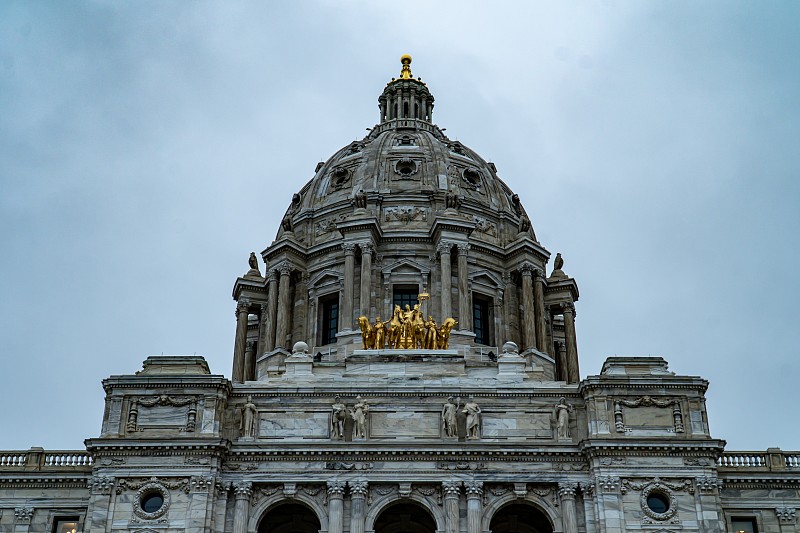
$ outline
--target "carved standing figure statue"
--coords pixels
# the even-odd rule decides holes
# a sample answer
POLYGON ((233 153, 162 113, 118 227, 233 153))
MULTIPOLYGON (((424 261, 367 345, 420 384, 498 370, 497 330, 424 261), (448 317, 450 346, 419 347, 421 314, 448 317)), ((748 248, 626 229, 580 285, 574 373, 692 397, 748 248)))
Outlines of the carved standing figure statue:
POLYGON ((353 438, 366 438, 366 420, 369 409, 369 405, 361 396, 357 396, 355 406, 354 404, 351 416, 354 422, 353 433, 353 438))
POLYGON ((413 349, 419 349, 423 348, 425 333, 425 323, 424 318, 420 309, 420 303, 414 305, 414 308, 412 312, 412 342, 410 347, 413 349))
POLYGON ((375 343, 375 335, 372 327, 369 322, 369 319, 365 316, 361 316, 357 319, 362 335, 362 341, 364 349, 374 349, 375 343))
POLYGON ((409 304, 406 304, 405 309, 402 313, 401 317, 402 323, 401 348, 411 348, 411 344, 413 341, 413 322, 414 314, 409 304))
POLYGON ((255 426, 257 414, 256 406, 252 401, 252 397, 248 395, 247 400, 242 409, 241 430, 242 431, 241 436, 247 438, 254 438, 256 429, 255 426))
POLYGON ((425 322, 425 328, 426 328, 423 347, 428 350, 436 350, 437 348, 438 326, 436 322, 430 314, 428 317, 428 321, 425 322))
POLYGON ((567 403, 565 397, 561 397, 558 404, 555 405, 554 410, 554 416, 556 421, 557 437, 559 439, 570 439, 569 428, 569 413, 573 410, 573 406, 567 403))
POLYGON ((447 437, 457 437, 457 424, 456 413, 460 405, 454 403, 454 397, 450 395, 443 407, 441 415, 444 432, 447 437))
POLYGON ((251 269, 258 270, 258 263, 257 258, 255 252, 251 252, 249 258, 248 262, 251 269))
POLYGON ((374 349, 381 350, 385 348, 386 344, 387 337, 386 326, 391 321, 381 321, 380 316, 376 316, 375 322, 372 326, 372 331, 373 345, 374 349))
POLYGON ((470 395, 464 406, 463 413, 466 414, 466 438, 470 440, 480 439, 480 419, 481 409, 475 401, 474 396, 470 395))
POLYGON ((344 439, 344 434, 345 422, 347 415, 347 410, 345 404, 341 402, 341 397, 336 396, 331 407, 331 438, 336 439, 344 439))

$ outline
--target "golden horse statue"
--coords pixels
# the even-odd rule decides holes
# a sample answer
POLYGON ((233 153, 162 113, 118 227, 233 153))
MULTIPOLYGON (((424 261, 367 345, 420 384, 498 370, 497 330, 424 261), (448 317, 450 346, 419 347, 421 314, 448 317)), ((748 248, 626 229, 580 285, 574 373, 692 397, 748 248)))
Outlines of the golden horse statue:
POLYGON ((358 323, 362 333, 362 337, 363 345, 364 349, 374 349, 375 345, 375 334, 372 326, 369 320, 366 316, 360 316, 358 319, 358 323))
POLYGON ((449 349, 449 344, 450 332, 457 324, 456 320, 452 318, 447 318, 443 321, 442 326, 438 329, 437 349, 449 349))
POLYGON ((401 342, 403 326, 402 319, 402 310, 399 305, 395 305, 392 319, 389 321, 388 348, 393 349, 401 348, 401 342))

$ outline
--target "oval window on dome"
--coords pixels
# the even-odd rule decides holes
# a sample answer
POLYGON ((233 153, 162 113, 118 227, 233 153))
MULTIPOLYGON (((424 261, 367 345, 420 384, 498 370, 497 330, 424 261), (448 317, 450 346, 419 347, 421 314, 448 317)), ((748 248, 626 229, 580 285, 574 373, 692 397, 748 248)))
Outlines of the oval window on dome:
POLYGON ((464 180, 471 185, 475 187, 479 187, 481 182, 481 178, 480 174, 477 170, 469 168, 464 170, 463 175, 464 180))
POLYGON ((406 177, 413 175, 417 171, 417 167, 416 163, 412 160, 408 159, 404 159, 397 162, 396 167, 396 172, 400 175, 406 177))
POLYGON ((349 171, 344 168, 339 168, 334 170, 332 174, 332 183, 334 187, 340 187, 348 181, 349 177, 349 171))

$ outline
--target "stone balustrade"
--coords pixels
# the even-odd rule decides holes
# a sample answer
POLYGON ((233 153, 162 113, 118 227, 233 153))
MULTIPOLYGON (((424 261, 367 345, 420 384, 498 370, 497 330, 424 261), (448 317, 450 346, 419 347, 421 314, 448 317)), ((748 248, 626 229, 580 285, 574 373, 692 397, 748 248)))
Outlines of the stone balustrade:
POLYGON ((38 471, 56 469, 80 469, 91 470, 93 463, 91 455, 87 451, 73 450, 54 450, 46 451, 40 448, 32 448, 26 451, 0 451, 0 469, 21 469, 31 471, 38 471))
POLYGON ((725 452, 717 459, 717 466, 721 469, 734 469, 738 471, 747 469, 752 470, 768 470, 770 471, 800 468, 800 452, 788 452, 775 448, 771 448, 765 451, 737 451, 725 452))

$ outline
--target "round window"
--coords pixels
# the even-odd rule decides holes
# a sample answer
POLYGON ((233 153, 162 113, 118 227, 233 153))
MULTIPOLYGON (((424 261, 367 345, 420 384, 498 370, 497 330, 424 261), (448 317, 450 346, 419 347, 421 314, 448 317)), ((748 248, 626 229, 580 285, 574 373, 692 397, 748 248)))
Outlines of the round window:
POLYGON ((160 493, 156 492, 145 493, 141 498, 140 505, 142 509, 145 513, 151 514, 155 513, 160 510, 164 503, 163 497, 160 493))
POLYGON ((670 508, 670 500, 665 494, 658 492, 652 492, 647 497, 646 503, 649 509, 656 514, 665 514, 670 508))
POLYGON ((347 181, 349 177, 349 173, 347 169, 343 168, 339 168, 334 171, 332 176, 333 178, 333 182, 334 186, 341 186, 347 181))
POLYGON ((398 162, 396 166, 397 172, 399 174, 402 176, 410 176, 415 173, 417 169, 416 164, 413 160, 405 159, 398 162))
POLYGON ((480 185, 480 173, 473 169, 466 169, 463 173, 463 177, 465 181, 466 181, 471 185, 476 187, 480 185))

